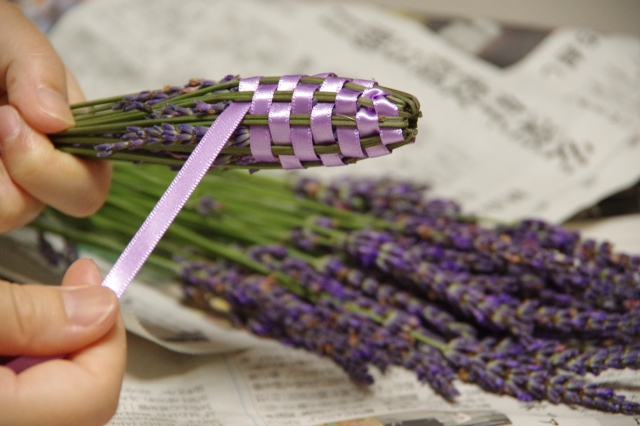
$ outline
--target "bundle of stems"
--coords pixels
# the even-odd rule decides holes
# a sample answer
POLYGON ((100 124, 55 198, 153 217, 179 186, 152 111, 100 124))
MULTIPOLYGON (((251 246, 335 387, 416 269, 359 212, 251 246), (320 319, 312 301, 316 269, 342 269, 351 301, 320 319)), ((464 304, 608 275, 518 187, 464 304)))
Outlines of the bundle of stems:
MULTIPOLYGON (((180 167, 209 128, 231 102, 252 102, 254 91, 239 91, 240 77, 229 75, 220 80, 192 79, 184 86, 167 86, 162 89, 84 102, 71 106, 77 126, 49 136, 57 148, 80 156, 92 158, 98 157, 130 162, 159 164, 180 167)), ((362 135, 359 139, 360 148, 354 150, 360 155, 354 156, 353 149, 345 154, 338 140, 315 141, 311 153, 307 152, 300 162, 303 167, 323 166, 322 156, 339 155, 345 165, 368 157, 367 151, 384 145, 386 153, 415 141, 420 108, 418 101, 411 94, 376 85, 388 101, 395 105, 397 116, 375 115, 377 131, 362 135), (399 130, 402 134, 391 143, 383 143, 379 131, 399 130)), ((297 156, 293 143, 272 143, 270 150, 276 161, 269 162, 255 156, 251 148, 251 126, 269 127, 271 114, 259 114, 250 112, 244 118, 214 163, 213 168, 224 169, 231 168, 258 169, 281 168, 280 156, 297 156)), ((357 110, 362 108, 374 111, 374 103, 371 97, 364 95, 365 87, 358 84, 359 80, 347 80, 342 87, 356 98, 352 114, 339 114, 335 107, 331 112, 330 124, 335 134, 339 128, 354 130, 358 128, 357 110)), ((320 91, 327 77, 307 76, 299 79, 299 84, 317 88, 312 97, 312 103, 336 104, 337 92, 320 91)), ((285 121, 293 128, 310 128, 313 114, 309 113, 291 113, 285 121)), ((291 90, 275 90, 272 99, 273 103, 291 103, 295 92, 291 90)), ((282 77, 262 77, 259 85, 276 85, 282 77)))
MULTIPOLYGON (((508 395, 528 402, 545 400, 616 413, 639 414, 640 405, 617 393, 610 385, 596 383, 587 377, 609 369, 637 369, 640 364, 640 314, 640 257, 616 253, 610 244, 582 239, 579 234, 535 219, 508 225, 488 225, 463 214, 455 202, 427 198, 422 186, 390 180, 345 180, 328 185, 307 178, 293 183, 235 171, 209 173, 149 258, 146 267, 181 280, 185 301, 258 335, 331 358, 358 382, 371 383, 370 367, 384 371, 395 365, 414 371, 419 380, 450 402, 458 395, 455 380, 474 383, 489 392, 508 395)), ((50 209, 31 225, 45 234, 54 233, 113 260, 119 255, 175 175, 167 167, 116 163, 112 190, 103 209, 87 219, 70 218, 50 209)))

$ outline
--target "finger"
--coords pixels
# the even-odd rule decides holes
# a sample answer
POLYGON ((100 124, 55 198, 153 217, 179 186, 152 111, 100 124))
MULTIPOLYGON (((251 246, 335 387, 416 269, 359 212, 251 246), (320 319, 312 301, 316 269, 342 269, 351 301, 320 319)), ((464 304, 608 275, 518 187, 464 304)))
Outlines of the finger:
MULTIPOLYGON (((0 156, 5 167, 15 184, 38 200, 70 215, 79 216, 86 216, 95 212, 105 200, 109 190, 111 175, 111 164, 106 161, 82 159, 54 148, 46 136, 30 128, 11 105, 0 106, 0 156)), ((4 202, 0 209, 5 209, 4 202)))
POLYGON ((37 217, 44 205, 43 203, 32 196, 13 182, 5 167, 1 157, 0 158, 0 200, 2 200, 2 204, 0 204, 0 234, 8 231, 22 227, 37 217))
POLYGON ((18 7, 7 1, 0 1, 0 14, 3 18, 0 31, 0 90, 8 94, 8 102, 17 108, 30 126, 43 133, 51 133, 63 130, 74 125, 74 120, 68 105, 66 70, 61 60, 46 37, 21 11, 18 7))
MULTIPOLYGON (((84 95, 74 75, 66 68, 66 76, 67 96, 70 104, 79 103, 85 101, 84 95)), ((8 94, 0 92, 0 106, 8 104, 8 94)))
POLYGON ((118 315, 118 302, 114 291, 100 285, 102 280, 95 264, 89 261, 82 261, 73 264, 63 279, 63 287, 53 287, 37 285, 22 285, 0 282, 0 354, 5 355, 22 355, 45 356, 66 354, 80 349, 103 337, 113 326, 118 315), (78 281, 81 279, 91 280, 86 282, 78 281))
POLYGON ((68 99, 71 104, 83 102, 85 99, 84 95, 74 75, 67 69, 66 75, 67 79, 67 87, 68 99))
POLYGON ((17 375, 7 368, 0 367, 0 423, 4 425, 45 424, 49 426, 65 425, 104 425, 116 412, 126 361, 126 339, 123 321, 119 318, 113 328, 97 342, 64 360, 49 361, 32 367, 17 375))
POLYGON ((101 273, 94 261, 88 258, 81 258, 74 262, 66 271, 62 283, 62 287, 69 288, 81 285, 101 285, 103 280, 102 274, 101 273))

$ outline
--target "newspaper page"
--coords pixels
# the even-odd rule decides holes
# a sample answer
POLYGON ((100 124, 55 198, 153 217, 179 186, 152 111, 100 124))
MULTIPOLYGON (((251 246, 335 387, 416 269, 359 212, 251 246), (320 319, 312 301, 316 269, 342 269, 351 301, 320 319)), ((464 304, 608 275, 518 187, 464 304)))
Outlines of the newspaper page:
MULTIPOLYGON (((567 193, 557 192, 558 197, 570 197, 577 201, 583 192, 591 192, 603 183, 599 180, 602 175, 617 175, 622 182, 624 173, 633 173, 634 166, 630 162, 625 165, 625 155, 637 144, 640 137, 640 92, 638 88, 638 77, 640 70, 640 45, 637 38, 609 34, 604 35, 585 28, 577 29, 563 28, 551 30, 516 27, 480 18, 442 20, 425 17, 424 23, 455 48, 465 52, 501 69, 503 78, 527 79, 541 82, 546 88, 563 95, 560 104, 575 104, 584 109, 589 109, 628 130, 627 144, 618 148, 612 156, 594 168, 598 173, 576 186, 568 188, 567 193)), ((535 131, 540 141, 554 130, 543 122, 535 131)))
MULTIPOLYGON (((434 195, 458 199, 467 211, 504 220, 533 216, 559 222, 611 193, 634 183, 639 177, 638 117, 627 107, 637 105, 640 40, 568 29, 549 33, 524 57, 506 67, 486 60, 479 45, 472 51, 453 47, 451 35, 439 35, 422 22, 375 7, 337 3, 234 1, 93 0, 69 12, 52 32, 52 41, 85 89, 88 99, 176 84, 196 76, 309 74, 330 71, 350 77, 373 78, 383 84, 415 94, 421 101, 424 113, 417 142, 390 155, 351 166, 311 172, 328 179, 347 174, 359 176, 386 175, 428 183, 434 195), (622 74, 615 86, 597 87, 622 74), (575 46, 588 33, 592 44, 575 46), (570 45, 580 52, 560 55, 570 45)), ((376 384, 368 388, 355 385, 331 361, 229 330, 181 304, 171 282, 154 288, 139 280, 128 291, 122 303, 128 329, 146 339, 133 338, 119 409, 110 425, 256 425, 291 426, 328 423, 460 425, 635 425, 640 421, 628 416, 616 416, 543 403, 525 404, 510 398, 487 394, 474 386, 457 384, 463 395, 453 404, 444 401, 405 370, 393 369, 385 374, 375 374, 376 384)), ((628 397, 639 400, 637 375, 621 371, 598 378, 626 384, 628 397)), ((500 32, 484 24, 489 39, 500 32)))
MULTIPOLYGON (((430 425, 581 425, 585 426, 636 425, 637 419, 631 416, 613 415, 545 403, 523 403, 511 398, 488 394, 474 386, 456 383, 461 394, 454 403, 449 403, 433 393, 428 386, 420 384, 411 373, 400 369, 392 369, 384 374, 374 373, 376 383, 367 388, 355 384, 332 362, 308 353, 265 342, 243 352, 223 355, 195 356, 170 352, 141 339, 132 338, 130 351, 139 357, 131 356, 123 387, 119 409, 109 424, 115 426, 161 425, 294 426, 361 423, 383 425, 418 422, 430 425)), ((623 372, 603 376, 600 380, 613 380, 638 389, 638 376, 623 372)), ((625 391, 628 396, 638 399, 640 392, 625 391)))

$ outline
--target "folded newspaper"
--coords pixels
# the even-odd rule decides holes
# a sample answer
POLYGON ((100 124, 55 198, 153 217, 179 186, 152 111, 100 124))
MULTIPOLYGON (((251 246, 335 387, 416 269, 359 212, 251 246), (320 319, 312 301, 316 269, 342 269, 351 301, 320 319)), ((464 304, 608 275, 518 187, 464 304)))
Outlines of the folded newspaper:
MULTIPOLYGON (((344 170, 305 171, 327 179, 343 175, 372 176, 381 175, 424 180, 435 195, 459 200, 469 212, 505 220, 534 216, 559 223, 607 195, 633 184, 640 176, 640 81, 640 40, 570 28, 527 35, 536 41, 516 57, 500 55, 500 47, 509 43, 508 32, 490 21, 416 21, 383 9, 359 5, 248 1, 222 2, 150 0, 135 2, 94 0, 66 15, 52 33, 52 41, 91 99, 184 80, 194 75, 222 75, 233 69, 242 75, 302 73, 332 70, 344 75, 362 75, 375 69, 374 79, 397 82, 420 99, 425 112, 419 137, 424 141, 381 160, 372 159, 344 170)), ((365 389, 349 381, 340 369, 327 360, 260 340, 237 330, 226 329, 204 314, 180 305, 176 284, 169 282, 147 285, 143 275, 124 295, 121 304, 129 330, 172 351, 133 338, 129 366, 118 411, 111 425, 210 425, 304 425, 356 421, 365 424, 532 424, 637 425, 634 417, 616 416, 542 403, 523 403, 485 393, 473 386, 457 384, 462 393, 456 404, 447 403, 405 371, 395 369, 376 377, 376 385, 365 389)), ((630 388, 625 394, 640 400, 634 389, 640 382, 636 373, 603 374, 598 380, 619 382, 630 388)))

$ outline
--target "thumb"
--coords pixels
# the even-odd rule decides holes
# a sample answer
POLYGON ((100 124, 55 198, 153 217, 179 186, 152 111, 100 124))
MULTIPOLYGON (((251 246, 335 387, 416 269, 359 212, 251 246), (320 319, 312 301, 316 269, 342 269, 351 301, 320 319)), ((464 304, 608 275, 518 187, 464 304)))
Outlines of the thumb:
POLYGON ((65 354, 78 350, 97 340, 109 331, 117 319, 118 307, 117 297, 113 291, 100 285, 101 276, 94 262, 85 258, 73 263, 65 275, 62 287, 53 287, 38 285, 22 285, 0 282, 0 355, 32 355, 41 356, 65 354))

